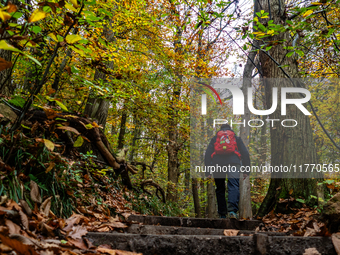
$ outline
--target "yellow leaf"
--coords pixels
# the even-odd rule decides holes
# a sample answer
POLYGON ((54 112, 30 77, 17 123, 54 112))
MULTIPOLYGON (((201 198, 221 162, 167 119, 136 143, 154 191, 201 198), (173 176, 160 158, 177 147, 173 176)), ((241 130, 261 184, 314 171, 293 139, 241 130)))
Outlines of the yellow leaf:
POLYGON ((18 52, 19 52, 21 51, 17 49, 11 45, 7 44, 4 40, 1 40, 0 43, 0 49, 13 51, 18 52))
POLYGON ((85 125, 86 129, 90 129, 94 128, 92 124, 90 123, 85 125))
POLYGON ((46 173, 50 172, 53 168, 54 168, 55 164, 54 162, 51 162, 45 172, 46 173))
POLYGON ((266 32, 268 33, 266 34, 274 34, 274 30, 270 30, 266 32))
POLYGON ((55 100, 55 101, 62 110, 67 111, 68 111, 67 107, 62 103, 59 101, 55 100))
POLYGON ((309 10, 305 12, 301 15, 304 17, 306 17, 313 13, 313 11, 311 10, 309 10))
POLYGON ((0 10, 0 17, 5 23, 9 18, 10 20, 11 15, 8 13, 4 11, 0 10))
POLYGON ((265 16, 260 17, 262 18, 269 18, 267 15, 265 16))
POLYGON ((77 47, 72 47, 71 45, 72 50, 73 50, 81 56, 85 56, 84 52, 83 51, 76 48, 77 47))
POLYGON ((52 33, 48 34, 48 36, 50 36, 54 41, 58 42, 58 40, 54 34, 52 33))
POLYGON ((45 146, 51 151, 55 150, 54 149, 54 143, 51 141, 47 139, 43 139, 44 141, 45 146))
POLYGON ((70 0, 74 7, 76 8, 80 7, 79 6, 77 2, 77 0, 70 0))
POLYGON ((68 3, 65 3, 65 7, 70 10, 74 12, 78 11, 73 7, 73 6, 68 3))
POLYGON ((83 40, 81 39, 83 38, 78 35, 67 35, 65 39, 66 39, 66 41, 68 44, 72 44, 77 42, 81 40, 83 40))
POLYGON ((82 137, 82 136, 79 135, 75 142, 74 141, 74 145, 72 146, 77 147, 83 146, 82 145, 84 141, 82 137))
POLYGON ((318 2, 312 2, 311 5, 322 5, 324 3, 318 2))
POLYGON ((38 21, 45 18, 46 17, 46 13, 43 11, 39 9, 38 9, 34 10, 34 11, 28 20, 30 23, 38 21))

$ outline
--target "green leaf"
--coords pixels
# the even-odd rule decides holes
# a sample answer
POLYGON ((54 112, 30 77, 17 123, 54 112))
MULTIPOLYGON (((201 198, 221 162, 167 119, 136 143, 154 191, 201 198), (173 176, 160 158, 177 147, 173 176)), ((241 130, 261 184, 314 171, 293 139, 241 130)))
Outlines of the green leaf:
POLYGON ((57 121, 59 120, 60 121, 68 121, 66 119, 58 118, 54 119, 57 121))
POLYGON ((61 240, 59 241, 63 244, 66 244, 68 242, 65 240, 61 240))
POLYGON ((90 129, 94 128, 92 124, 90 123, 88 124, 87 124, 84 126, 88 129, 90 129))
POLYGON ((58 35, 57 34, 57 38, 58 42, 63 42, 64 40, 64 38, 62 36, 58 35))
POLYGON ((43 9, 44 12, 48 13, 52 11, 51 7, 47 6, 44 6, 43 9))
POLYGON ((78 43, 83 44, 87 44, 88 42, 88 40, 84 39, 80 40, 79 39, 78 43))
POLYGON ((292 52, 288 52, 286 56, 289 57, 293 55, 294 54, 293 50, 292 52))
POLYGON ((304 56, 304 52, 300 50, 296 50, 296 53, 300 55, 302 58, 304 56))
POLYGON ((31 130, 31 128, 26 126, 22 124, 21 125, 23 128, 31 130))
POLYGON ((23 54, 34 62, 40 66, 41 66, 41 64, 38 60, 31 56, 27 54, 22 52, 23 54))
POLYGON ((305 203, 305 200, 297 198, 296 201, 300 202, 301 203, 305 203))
POLYGON ((74 146, 75 147, 81 147, 84 141, 82 137, 82 136, 79 135, 74 143, 73 147, 74 146))
POLYGON ((266 51, 269 51, 272 47, 273 46, 268 46, 267 48, 266 46, 266 51))
POLYGON ((62 103, 59 101, 55 100, 55 101, 62 110, 67 111, 68 111, 67 107, 62 103))
POLYGON ((20 18, 23 14, 24 13, 16 12, 15 12, 12 17, 16 19, 20 18))
POLYGON ((41 32, 42 30, 42 28, 38 26, 34 26, 30 29, 36 34, 37 34, 41 32))

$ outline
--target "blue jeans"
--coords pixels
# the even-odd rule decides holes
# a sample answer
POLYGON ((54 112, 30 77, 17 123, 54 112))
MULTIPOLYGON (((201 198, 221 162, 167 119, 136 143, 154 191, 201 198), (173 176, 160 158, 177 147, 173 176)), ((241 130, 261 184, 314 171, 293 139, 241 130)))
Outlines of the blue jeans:
POLYGON ((218 207, 218 213, 221 215, 226 215, 228 211, 229 212, 237 212, 239 208, 238 207, 240 194, 239 189, 239 188, 240 165, 232 165, 237 167, 235 172, 221 173, 217 175, 214 175, 214 177, 216 188, 216 195, 218 207), (228 177, 228 181, 227 185, 228 191, 228 208, 227 206, 225 194, 226 189, 225 182, 226 177, 228 177))

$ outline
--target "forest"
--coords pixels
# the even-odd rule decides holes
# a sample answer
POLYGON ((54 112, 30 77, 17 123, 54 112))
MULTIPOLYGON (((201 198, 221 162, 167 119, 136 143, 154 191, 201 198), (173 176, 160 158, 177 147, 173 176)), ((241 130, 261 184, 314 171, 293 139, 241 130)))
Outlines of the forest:
MULTIPOLYGON (((232 128, 249 153, 250 169, 289 168, 290 174, 286 175, 282 171, 262 174, 254 172, 239 179, 239 209, 237 218, 241 221, 261 221, 263 231, 271 231, 300 236, 330 236, 340 230, 340 79, 340 0, 253 0, 121 0, 1 0, 0 5, 0 238, 0 254, 98 254, 138 254, 131 251, 119 251, 107 246, 94 247, 84 236, 90 232, 110 232, 130 226, 127 219, 132 215, 217 219, 221 217, 216 196, 214 178, 195 174, 195 165, 204 168, 204 156, 210 141, 220 129, 222 124, 235 123, 232 128), (56 239, 58 243, 42 243, 45 238, 56 239), (236 97, 236 92, 245 98, 236 97)), ((340 255, 340 240, 333 241, 335 249, 340 255)))

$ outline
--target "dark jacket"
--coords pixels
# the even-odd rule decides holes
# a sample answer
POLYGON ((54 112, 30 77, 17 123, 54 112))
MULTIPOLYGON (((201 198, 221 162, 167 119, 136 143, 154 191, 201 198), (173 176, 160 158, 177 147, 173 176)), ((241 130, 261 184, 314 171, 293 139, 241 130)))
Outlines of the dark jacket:
MULTIPOLYGON (((241 155, 242 159, 242 162, 236 154, 224 155, 219 154, 215 154, 213 158, 211 158, 211 156, 214 152, 214 143, 216 142, 217 136, 216 134, 211 140, 207 148, 205 155, 205 166, 217 166, 215 165, 223 166, 231 164, 239 164, 243 166, 250 166, 250 159, 248 151, 246 147, 240 137, 238 137, 235 135, 237 143, 238 150, 241 155)), ((249 172, 244 172, 249 175, 251 173, 249 172)), ((227 129, 220 129, 223 130, 231 130, 226 128, 227 129)), ((205 175, 209 175, 208 171, 205 175)))

